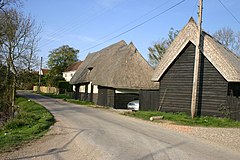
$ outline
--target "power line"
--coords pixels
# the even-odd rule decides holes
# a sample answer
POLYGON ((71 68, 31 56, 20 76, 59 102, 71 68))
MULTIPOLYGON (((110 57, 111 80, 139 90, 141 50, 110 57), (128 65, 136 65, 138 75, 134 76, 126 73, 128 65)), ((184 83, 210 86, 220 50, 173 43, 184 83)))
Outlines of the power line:
POLYGON ((194 6, 192 13, 192 17, 194 13, 197 5, 198 0, 196 0, 195 4, 194 5, 194 6))
POLYGON ((152 20, 163 14, 179 5, 185 1, 187 0, 183 0, 179 2, 165 10, 158 14, 154 16, 139 24, 119 34, 111 38, 106 40, 103 42, 97 44, 93 46, 83 50, 82 52, 84 52, 96 47, 110 41, 123 35, 139 27, 152 20))
MULTIPOLYGON (((66 24, 64 25, 65 27, 61 27, 61 28, 57 30, 52 33, 47 35, 51 37, 51 39, 54 39, 58 37, 60 37, 62 36, 57 33, 65 33, 69 31, 72 31, 76 29, 79 29, 79 27, 83 27, 84 25, 88 24, 92 21, 96 19, 98 17, 103 15, 109 11, 113 9, 118 7, 120 5, 118 4, 113 7, 108 9, 104 9, 104 10, 96 14, 92 14, 95 16, 88 18, 87 18, 84 20, 85 22, 81 24, 76 25, 73 23, 69 25, 70 24, 66 24), (68 27, 67 29, 66 27, 67 25, 68 27)), ((44 46, 48 45, 54 41, 48 40, 46 41, 41 45, 40 46, 40 47, 44 47, 44 46)), ((73 21, 76 22, 76 20, 73 21)))
POLYGON ((221 4, 229 13, 237 22, 240 26, 240 22, 233 14, 222 2, 221 0, 218 0, 221 4))
MULTIPOLYGON (((142 19, 156 10, 172 1, 173 0, 167 0, 167 1, 162 4, 161 4, 149 11, 133 20, 119 28, 108 34, 98 39, 98 41, 102 40, 117 32, 118 31, 119 31, 124 28, 125 28, 131 24, 141 19, 142 19)), ((86 48, 88 48, 87 46, 86 48)))

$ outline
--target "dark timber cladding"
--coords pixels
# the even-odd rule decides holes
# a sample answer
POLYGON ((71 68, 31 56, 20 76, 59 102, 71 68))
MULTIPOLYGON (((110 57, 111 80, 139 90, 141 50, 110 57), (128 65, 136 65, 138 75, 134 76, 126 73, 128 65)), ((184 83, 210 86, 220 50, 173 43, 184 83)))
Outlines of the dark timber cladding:
POLYGON ((240 98, 235 97, 231 96, 228 96, 227 99, 227 104, 224 106, 230 107, 230 118, 236 120, 240 121, 240 111, 239 113, 240 107, 240 98))
POLYGON ((134 93, 118 93, 120 94, 115 93, 115 89, 113 88, 108 87, 98 86, 98 96, 97 105, 113 107, 117 109, 126 109, 127 107, 127 103, 130 101, 134 100, 139 99, 139 95, 134 93))
POLYGON ((197 106, 198 104, 197 113, 199 115, 205 115, 220 116, 219 108, 224 105, 226 105, 227 98, 228 84, 228 83, 212 64, 209 61, 202 53, 200 56, 200 63, 198 89, 197 106))
MULTIPOLYGON (((201 35, 202 41, 199 68, 196 105, 196 111, 197 115, 226 116, 230 116, 230 118, 239 120, 240 118, 239 98, 240 88, 240 62, 239 57, 221 44, 210 35, 203 31, 201 35)), ((194 65, 195 45, 197 42, 197 38, 196 34, 197 30, 197 26, 192 17, 190 19, 186 26, 180 31, 178 35, 171 44, 155 70, 152 79, 155 82, 160 82, 160 88, 159 103, 162 111, 182 112, 186 112, 190 113, 191 105, 191 96, 194 70, 193 72, 194 65)))
POLYGON ((98 86, 98 98, 97 105, 107 106, 112 107, 114 107, 115 91, 115 89, 113 88, 108 87, 98 86))
MULTIPOLYGON (((186 112, 190 113, 191 99, 191 95, 193 75, 193 67, 195 47, 190 41, 179 55, 179 56, 170 67, 160 80, 160 107, 162 107, 162 111, 186 112)), ((227 82, 211 63, 207 60, 203 54, 200 55, 199 76, 197 98, 197 106, 196 110, 198 115, 214 115, 219 116, 220 112, 218 111, 221 106, 226 104, 228 83, 227 82)))
POLYGON ((162 111, 185 112, 190 112, 191 99, 192 87, 193 76, 194 56, 195 48, 193 44, 189 42, 183 50, 179 57, 177 57, 173 63, 160 80, 160 92, 159 94, 160 98, 159 103, 162 111))
POLYGON ((159 106, 159 90, 140 90, 139 97, 140 110, 146 110, 144 111, 151 110, 158 110, 159 106))

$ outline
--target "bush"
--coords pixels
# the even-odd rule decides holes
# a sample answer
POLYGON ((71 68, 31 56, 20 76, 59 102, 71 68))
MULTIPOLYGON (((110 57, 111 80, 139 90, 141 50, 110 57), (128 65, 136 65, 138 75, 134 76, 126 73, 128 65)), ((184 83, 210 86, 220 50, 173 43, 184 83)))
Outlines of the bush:
POLYGON ((60 93, 64 93, 65 91, 70 92, 74 91, 73 90, 72 91, 73 87, 70 83, 69 85, 69 82, 64 81, 60 81, 59 80, 57 88, 58 87, 60 89, 60 93))
POLYGON ((53 75, 50 73, 49 72, 46 76, 45 75, 46 79, 47 86, 58 87, 59 83, 59 81, 64 81, 65 80, 62 75, 53 75))

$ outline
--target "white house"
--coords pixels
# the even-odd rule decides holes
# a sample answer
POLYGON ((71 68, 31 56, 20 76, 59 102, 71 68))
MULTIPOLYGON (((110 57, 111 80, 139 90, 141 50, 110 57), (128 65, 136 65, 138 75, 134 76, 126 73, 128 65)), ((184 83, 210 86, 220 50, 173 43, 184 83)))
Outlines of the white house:
POLYGON ((82 61, 78 61, 80 62, 76 62, 71 65, 63 72, 63 76, 67 82, 69 82, 73 76, 80 65, 81 65, 82 61))
POLYGON ((43 69, 45 68, 41 69, 39 72, 39 75, 45 76, 49 71, 49 69, 43 69))

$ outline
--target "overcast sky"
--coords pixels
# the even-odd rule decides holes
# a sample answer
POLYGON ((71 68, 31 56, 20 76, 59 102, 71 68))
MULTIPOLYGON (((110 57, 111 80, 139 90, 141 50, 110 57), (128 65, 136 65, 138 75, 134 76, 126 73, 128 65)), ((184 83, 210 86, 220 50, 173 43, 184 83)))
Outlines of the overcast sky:
MULTIPOLYGON (((27 0, 24 4, 24 12, 31 15, 35 19, 38 24, 42 26, 42 31, 40 35, 41 39, 39 43, 39 50, 38 55, 44 57, 45 62, 50 51, 64 45, 70 45, 68 46, 81 50, 78 56, 80 60, 83 60, 89 52, 94 52, 108 46, 121 40, 125 40, 128 44, 132 41, 143 56, 147 60, 148 48, 153 42, 161 40, 163 38, 167 38, 168 31, 172 27, 180 31, 192 16, 197 21, 197 5, 198 0, 186 0, 171 9, 170 8, 182 1, 180 0, 88 0, 27 0), (148 22, 116 38, 115 37, 122 33, 131 29, 147 20, 148 22), (156 16, 157 17, 151 20, 150 19, 156 16)), ((211 34, 223 27, 229 27, 236 31, 240 31, 240 25, 222 5, 218 0, 204 0, 203 17, 203 29, 211 34)), ((240 22, 240 0, 220 0, 232 13, 240 22)))

